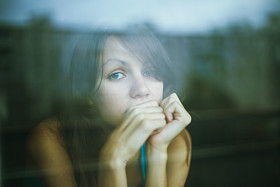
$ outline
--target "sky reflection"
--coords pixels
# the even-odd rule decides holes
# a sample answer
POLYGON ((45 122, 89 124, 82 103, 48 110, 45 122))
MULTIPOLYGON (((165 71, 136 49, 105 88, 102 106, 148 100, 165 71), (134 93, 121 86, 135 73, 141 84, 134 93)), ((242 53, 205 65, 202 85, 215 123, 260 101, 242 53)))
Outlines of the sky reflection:
POLYGON ((77 2, 75 1, 62 0, 58 1, 54 0, 42 0, 38 1, 30 0, 0 0, 0 20, 23 24, 30 20, 33 15, 46 15, 50 17, 56 27, 75 27, 87 29, 90 28, 101 28, 109 26, 114 29, 121 29, 130 24, 141 23, 150 23, 159 30, 163 32, 175 33, 206 32, 215 28, 223 28, 232 23, 248 23, 254 27, 258 27, 264 24, 267 13, 272 11, 279 5, 279 1, 275 0, 228 0, 224 1, 216 0, 198 0, 194 1, 180 0, 171 1, 165 0, 139 0, 135 1, 121 0, 116 1, 112 0, 85 0, 77 2))

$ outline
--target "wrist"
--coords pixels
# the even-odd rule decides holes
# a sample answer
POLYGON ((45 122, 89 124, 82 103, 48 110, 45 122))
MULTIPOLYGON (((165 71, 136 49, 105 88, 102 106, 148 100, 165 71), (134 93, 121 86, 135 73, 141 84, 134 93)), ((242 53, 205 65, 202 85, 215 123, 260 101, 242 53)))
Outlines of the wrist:
POLYGON ((116 156, 115 156, 112 154, 107 154, 103 152, 101 152, 101 154, 99 156, 99 161, 100 165, 103 165, 101 166, 109 169, 118 169, 125 168, 127 163, 127 161, 121 159, 116 156))
POLYGON ((146 186, 167 186, 167 170, 166 172, 168 155, 167 153, 167 149, 160 149, 153 147, 148 147, 147 145, 147 152, 146 150, 147 158, 147 171, 146 186))
POLYGON ((147 145, 146 152, 148 160, 149 163, 149 161, 154 162, 165 162, 167 159, 168 158, 167 147, 155 147, 147 145))
POLYGON ((98 186, 127 186, 126 181, 126 163, 121 160, 114 157, 107 156, 109 155, 107 154, 101 153, 99 157, 98 174, 98 186))

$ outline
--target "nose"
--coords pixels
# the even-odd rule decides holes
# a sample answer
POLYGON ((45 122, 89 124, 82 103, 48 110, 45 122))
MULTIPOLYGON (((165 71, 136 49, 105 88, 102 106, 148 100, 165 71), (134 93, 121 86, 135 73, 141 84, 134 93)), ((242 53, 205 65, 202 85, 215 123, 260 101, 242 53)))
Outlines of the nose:
POLYGON ((136 77, 135 77, 131 83, 130 95, 132 98, 139 99, 146 98, 150 96, 151 95, 150 90, 150 88, 149 88, 147 83, 144 77, 142 76, 138 76, 136 77))

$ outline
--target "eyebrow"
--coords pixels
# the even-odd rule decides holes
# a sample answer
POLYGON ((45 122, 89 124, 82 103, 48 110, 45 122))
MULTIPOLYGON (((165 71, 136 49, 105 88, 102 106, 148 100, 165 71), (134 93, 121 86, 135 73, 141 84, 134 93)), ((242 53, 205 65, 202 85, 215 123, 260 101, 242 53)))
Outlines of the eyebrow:
POLYGON ((105 62, 103 63, 103 67, 107 64, 113 62, 118 62, 125 66, 129 65, 128 64, 128 63, 124 61, 119 59, 113 58, 114 59, 109 59, 105 62))

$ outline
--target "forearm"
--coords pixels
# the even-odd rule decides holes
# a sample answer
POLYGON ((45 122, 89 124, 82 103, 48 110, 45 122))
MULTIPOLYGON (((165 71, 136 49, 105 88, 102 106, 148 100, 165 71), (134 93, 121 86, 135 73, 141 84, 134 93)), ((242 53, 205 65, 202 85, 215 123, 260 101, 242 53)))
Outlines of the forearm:
POLYGON ((149 146, 147 149, 147 168, 146 187, 167 187, 167 174, 166 170, 167 160, 167 150, 162 151, 149 149, 149 146))
POLYGON ((101 165, 99 166, 98 175, 98 186, 101 187, 126 187, 127 185, 127 178, 126 173, 125 164, 114 162, 101 162, 101 165))

